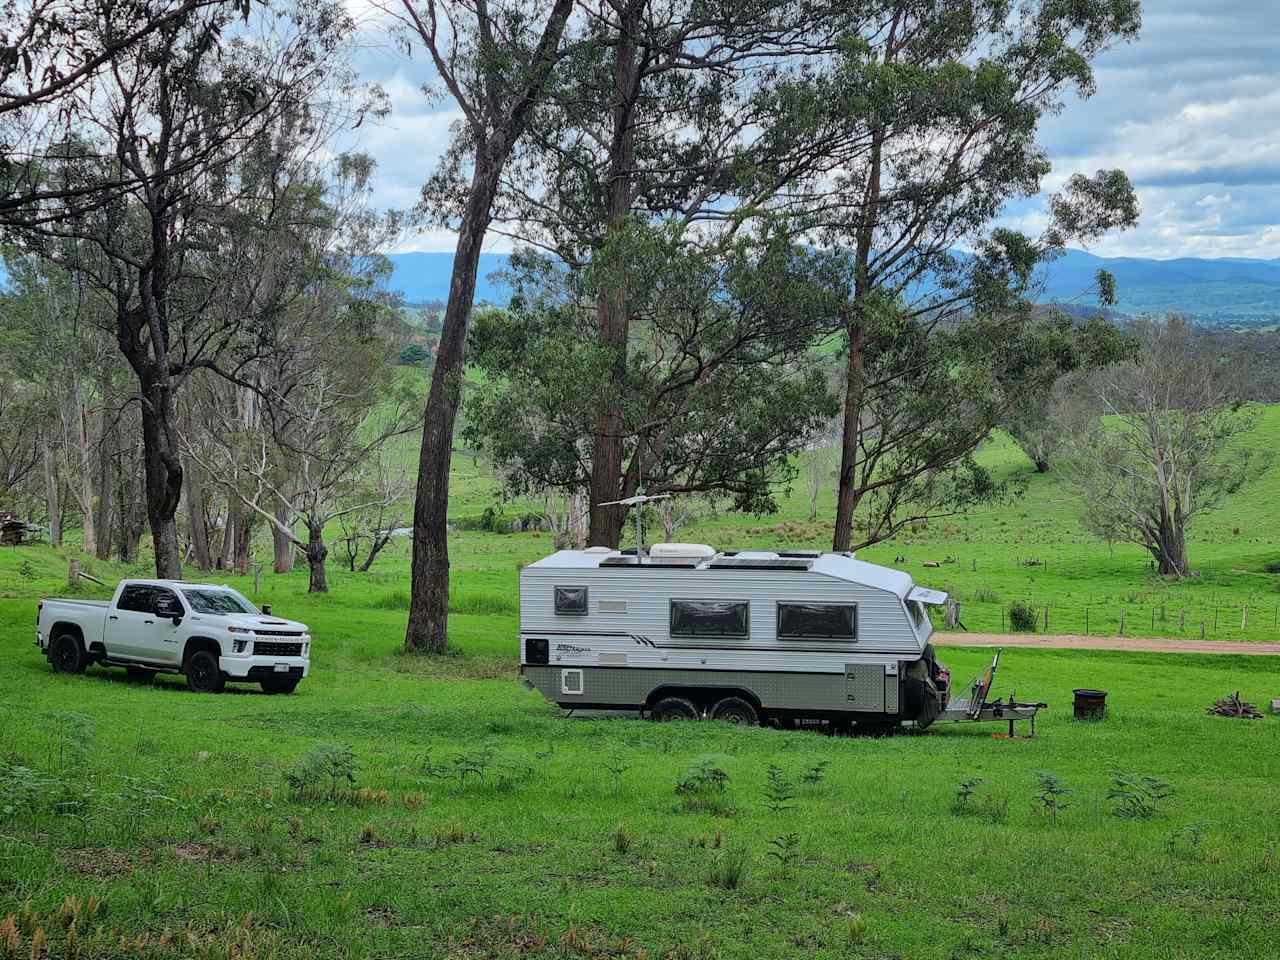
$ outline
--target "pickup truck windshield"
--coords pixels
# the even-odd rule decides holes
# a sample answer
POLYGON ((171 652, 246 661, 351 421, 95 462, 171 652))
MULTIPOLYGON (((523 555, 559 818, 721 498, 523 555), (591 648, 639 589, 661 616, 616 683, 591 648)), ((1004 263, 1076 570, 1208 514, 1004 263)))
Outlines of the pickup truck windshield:
POLYGON ((250 606, 235 594, 228 591, 200 590, 183 590, 183 594, 196 612, 215 615, 224 614, 253 613, 254 611, 250 606))

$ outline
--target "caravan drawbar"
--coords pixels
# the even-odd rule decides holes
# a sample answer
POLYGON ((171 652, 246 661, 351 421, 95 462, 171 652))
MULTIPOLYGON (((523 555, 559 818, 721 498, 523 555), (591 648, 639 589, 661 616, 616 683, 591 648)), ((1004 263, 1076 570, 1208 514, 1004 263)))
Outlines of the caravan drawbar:
POLYGON ((602 548, 560 551, 523 568, 520 578, 521 671, 527 683, 565 709, 638 710, 660 720, 710 718, 742 723, 824 721, 833 726, 887 726, 909 721, 922 729, 944 713, 949 699, 950 677, 929 643, 932 627, 925 605, 945 603, 947 594, 918 587, 907 573, 857 560, 852 554, 810 551, 719 551, 703 544, 657 544, 640 555, 602 548))

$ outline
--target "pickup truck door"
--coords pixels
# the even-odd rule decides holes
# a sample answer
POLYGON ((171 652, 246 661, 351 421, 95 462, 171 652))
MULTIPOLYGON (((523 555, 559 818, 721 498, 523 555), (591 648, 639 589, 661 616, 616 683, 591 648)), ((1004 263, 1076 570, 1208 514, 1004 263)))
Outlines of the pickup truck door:
POLYGON ((178 602, 172 590, 147 584, 130 584, 123 589, 115 606, 108 610, 104 639, 107 656, 158 664, 175 664, 181 654, 181 644, 177 642, 177 631, 171 620, 163 619, 156 614, 157 594, 172 595, 174 604, 178 602))

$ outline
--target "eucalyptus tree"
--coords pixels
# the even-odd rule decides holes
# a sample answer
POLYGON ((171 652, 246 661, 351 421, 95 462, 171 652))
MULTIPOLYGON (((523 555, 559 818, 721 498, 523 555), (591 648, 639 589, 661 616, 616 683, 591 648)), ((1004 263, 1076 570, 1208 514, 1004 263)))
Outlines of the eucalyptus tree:
POLYGON ((79 199, 91 205, 101 193, 100 184, 87 189, 82 183, 48 181, 42 177, 41 145, 64 138, 75 125, 74 110, 69 101, 109 75, 113 63, 156 32, 173 28, 198 11, 220 6, 248 16, 250 0, 5 0, 0 6, 0 147, 0 222, 28 223, 48 213, 48 201, 68 202, 79 199))
POLYGON ((1124 540, 1138 544, 1149 552, 1160 575, 1182 578, 1190 573, 1186 535, 1196 519, 1257 476, 1272 457, 1264 446, 1241 442, 1255 423, 1260 408, 1241 402, 1245 385, 1208 342, 1198 337, 1189 320, 1175 316, 1162 320, 1145 320, 1130 325, 1139 349, 1129 358, 1085 379, 1081 392, 1092 401, 1089 421, 1076 418, 1064 471, 1079 495, 1083 526, 1109 541, 1124 540))
MULTIPOLYGON (((175 518, 183 483, 176 406, 176 392, 196 370, 210 370, 232 375, 254 351, 261 315, 228 314, 208 309, 223 279, 213 268, 228 263, 210 255, 233 241, 234 208, 244 197, 236 172, 237 157, 270 130, 280 114, 297 108, 333 80, 351 22, 338 3, 267 5, 254 11, 246 28, 232 30, 237 13, 218 5, 168 22, 116 55, 107 80, 76 91, 66 105, 82 128, 77 138, 49 146, 44 158, 51 179, 66 185, 82 199, 49 201, 21 234, 32 249, 68 265, 111 302, 111 330, 135 377, 142 430, 147 511, 159 577, 178 577, 181 563, 175 518), (96 196, 96 203, 82 204, 83 196, 96 196)), ((106 37, 111 31, 109 17, 93 24, 106 37)), ((243 262, 232 269, 245 274, 243 262)))
POLYGON ((382 0, 381 8, 395 15, 408 48, 421 44, 434 66, 439 86, 463 114, 442 167, 424 189, 422 212, 458 232, 449 292, 425 410, 415 497, 411 605, 405 640, 406 649, 440 653, 447 648, 449 556, 447 538, 448 489, 455 426, 461 391, 466 346, 479 261, 501 176, 535 109, 553 82, 575 0, 382 0))
POLYGON ((912 515, 948 512, 992 490, 970 455, 1021 392, 1076 366, 1079 357, 1043 351, 1040 334, 1056 337, 1061 331, 1037 325, 1025 299, 1033 292, 1036 268, 1066 246, 1136 222, 1137 206, 1131 186, 1120 170, 1073 176, 1050 202, 1049 228, 1034 238, 995 225, 1008 202, 1037 195, 1051 167, 1035 136, 1042 118, 1056 111, 1069 93, 1084 100, 1095 90, 1091 62, 1102 52, 1137 35, 1141 20, 1138 0, 1031 1, 1015 4, 1005 0, 881 0, 866 5, 870 26, 846 48, 842 69, 804 93, 862 114, 871 147, 840 172, 832 196, 814 213, 814 237, 849 251, 848 302, 842 314, 846 388, 833 548, 844 551, 854 545, 854 515, 861 508, 869 512, 864 543, 884 538, 912 515), (1028 361, 1033 354, 1053 362, 1039 368, 1028 361))
POLYGON ((466 436, 501 468, 510 492, 527 496, 551 488, 571 497, 589 486, 601 409, 615 410, 630 455, 617 493, 627 497, 639 492, 693 494, 730 501, 739 509, 761 513, 776 510, 775 493, 796 475, 795 460, 814 432, 838 410, 815 346, 829 317, 839 306, 822 274, 830 258, 794 245, 784 231, 703 242, 672 226, 648 231, 633 222, 626 262, 598 259, 585 270, 569 270, 530 251, 515 257, 515 294, 508 309, 482 315, 472 335, 471 358, 486 377, 468 396, 466 436), (597 309, 602 293, 621 284, 613 270, 626 270, 629 344, 621 370, 614 350, 598 339, 597 309))
POLYGON ((769 217, 820 207, 827 179, 867 148, 867 136, 855 113, 832 111, 811 89, 841 63, 840 52, 865 26, 861 5, 810 0, 705 3, 692 0, 595 0, 583 5, 583 41, 569 49, 559 81, 538 111, 505 174, 497 213, 502 229, 523 243, 547 251, 575 271, 590 267, 596 275, 592 341, 611 359, 601 374, 588 460, 591 544, 615 545, 621 534, 627 508, 611 505, 633 484, 643 440, 627 428, 624 396, 609 384, 626 382, 633 323, 648 294, 627 271, 639 238, 662 227, 729 238, 769 217))

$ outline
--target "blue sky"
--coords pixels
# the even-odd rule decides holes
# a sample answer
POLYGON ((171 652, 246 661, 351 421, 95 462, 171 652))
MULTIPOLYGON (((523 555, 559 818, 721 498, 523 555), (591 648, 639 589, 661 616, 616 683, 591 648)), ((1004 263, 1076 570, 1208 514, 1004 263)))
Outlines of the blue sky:
MULTIPOLYGON (((1055 166, 1046 188, 1055 187, 1073 173, 1120 166, 1132 177, 1142 202, 1142 216, 1138 228, 1104 238, 1089 249, 1105 256, 1179 257, 1280 257, 1280 0, 1145 0, 1141 39, 1104 55, 1095 65, 1098 91, 1087 103, 1069 102, 1060 115, 1046 119, 1040 137, 1055 166)), ((376 128, 362 127, 360 145, 378 161, 375 202, 381 206, 410 208, 445 145, 454 115, 447 102, 429 103, 419 89, 432 74, 423 58, 407 59, 380 42, 363 51, 358 59, 365 78, 382 84, 392 99, 393 115, 376 128)), ((406 237, 401 249, 452 250, 454 238, 441 230, 406 237)), ((1034 230, 1041 222, 1040 203, 1026 203, 1007 211, 1008 222, 1034 230)), ((492 237, 488 248, 497 251, 508 248, 501 238, 492 237)))

